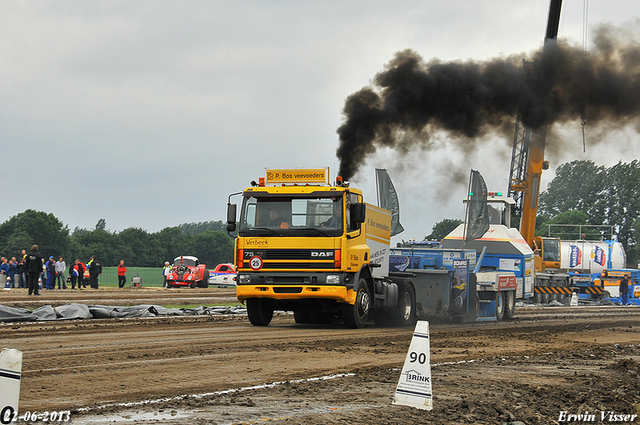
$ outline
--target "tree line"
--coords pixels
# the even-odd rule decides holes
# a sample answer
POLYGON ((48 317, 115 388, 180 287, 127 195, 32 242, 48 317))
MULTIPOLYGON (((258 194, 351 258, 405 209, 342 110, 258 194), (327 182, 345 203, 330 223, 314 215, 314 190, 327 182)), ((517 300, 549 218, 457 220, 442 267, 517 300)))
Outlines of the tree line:
MULTIPOLYGON (((535 235, 548 236, 551 224, 551 236, 556 236, 566 240, 579 239, 596 240, 611 239, 611 227, 613 235, 625 246, 628 265, 636 265, 640 259, 640 161, 636 160, 626 163, 621 161, 611 167, 598 166, 591 160, 577 160, 560 165, 557 169, 555 177, 549 184, 546 190, 540 193, 535 235)), ((433 226, 431 234, 426 236, 424 240, 440 240, 463 222, 458 219, 444 219, 433 226)), ((512 219, 512 226, 519 227, 519 220, 512 219)))
POLYGON ((43 257, 55 257, 62 256, 68 264, 76 259, 86 262, 92 255, 96 255, 104 266, 115 266, 123 259, 126 265, 136 267, 161 267, 165 261, 172 262, 175 257, 182 255, 193 255, 212 269, 216 264, 233 261, 233 241, 224 230, 226 225, 219 221, 210 221, 198 223, 186 223, 178 226, 165 228, 158 232, 150 233, 143 229, 132 227, 119 232, 107 231, 105 219, 99 219, 94 229, 76 228, 72 231, 52 214, 29 209, 10 218, 0 225, 0 255, 9 258, 18 257, 23 249, 29 252, 33 244, 37 244, 43 257))

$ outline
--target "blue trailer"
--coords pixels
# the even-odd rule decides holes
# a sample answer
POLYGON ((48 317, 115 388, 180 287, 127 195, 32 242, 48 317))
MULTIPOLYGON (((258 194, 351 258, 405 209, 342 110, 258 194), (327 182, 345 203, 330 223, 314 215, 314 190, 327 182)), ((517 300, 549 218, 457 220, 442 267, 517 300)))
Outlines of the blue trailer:
POLYGON ((512 317, 515 306, 515 297, 519 287, 522 292, 525 285, 518 285, 518 281, 524 282, 526 273, 524 259, 513 255, 508 255, 501 258, 486 252, 479 252, 474 249, 461 249, 437 247, 427 247, 419 243, 406 243, 396 248, 391 248, 390 263, 390 276, 406 276, 414 281, 416 300, 416 310, 418 317, 429 318, 440 318, 444 316, 471 321, 493 321, 512 317))

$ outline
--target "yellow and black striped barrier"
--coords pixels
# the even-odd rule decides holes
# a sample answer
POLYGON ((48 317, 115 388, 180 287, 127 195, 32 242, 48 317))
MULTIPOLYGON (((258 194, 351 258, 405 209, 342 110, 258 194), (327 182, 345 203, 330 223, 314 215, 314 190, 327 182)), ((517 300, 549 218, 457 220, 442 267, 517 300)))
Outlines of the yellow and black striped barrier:
POLYGON ((535 293, 542 294, 554 294, 571 295, 573 291, 572 292, 572 288, 568 287, 543 287, 537 286, 533 289, 535 289, 535 293))
POLYGON ((585 288, 585 293, 590 294, 597 294, 599 295, 604 293, 604 289, 601 287, 593 286, 595 287, 589 287, 585 288))
MULTIPOLYGON (((554 294, 571 295, 573 291, 579 288, 565 287, 544 287, 536 286, 534 289, 535 293, 540 294, 554 294)), ((604 293, 604 288, 597 286, 583 288, 585 293, 587 294, 600 295, 604 293)))

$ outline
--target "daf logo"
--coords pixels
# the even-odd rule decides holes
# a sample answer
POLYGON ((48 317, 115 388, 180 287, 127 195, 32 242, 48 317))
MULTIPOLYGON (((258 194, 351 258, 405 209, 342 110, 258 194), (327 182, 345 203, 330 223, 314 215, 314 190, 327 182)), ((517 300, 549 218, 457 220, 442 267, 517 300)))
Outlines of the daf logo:
POLYGON ((332 258, 334 254, 333 251, 311 251, 311 257, 314 258, 332 258))

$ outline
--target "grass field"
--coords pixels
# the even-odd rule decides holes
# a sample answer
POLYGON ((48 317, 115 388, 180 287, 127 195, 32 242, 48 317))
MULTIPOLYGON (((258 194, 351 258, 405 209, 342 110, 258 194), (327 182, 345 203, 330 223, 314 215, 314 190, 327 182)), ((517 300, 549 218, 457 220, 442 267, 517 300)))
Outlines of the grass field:
MULTIPOLYGON (((149 287, 162 287, 163 283, 162 268, 138 267, 127 267, 126 277, 127 281, 126 286, 130 285, 133 277, 137 276, 141 277, 141 285, 149 287)), ((103 267, 103 272, 98 281, 100 286, 117 286, 118 282, 117 271, 117 267, 103 267)))

